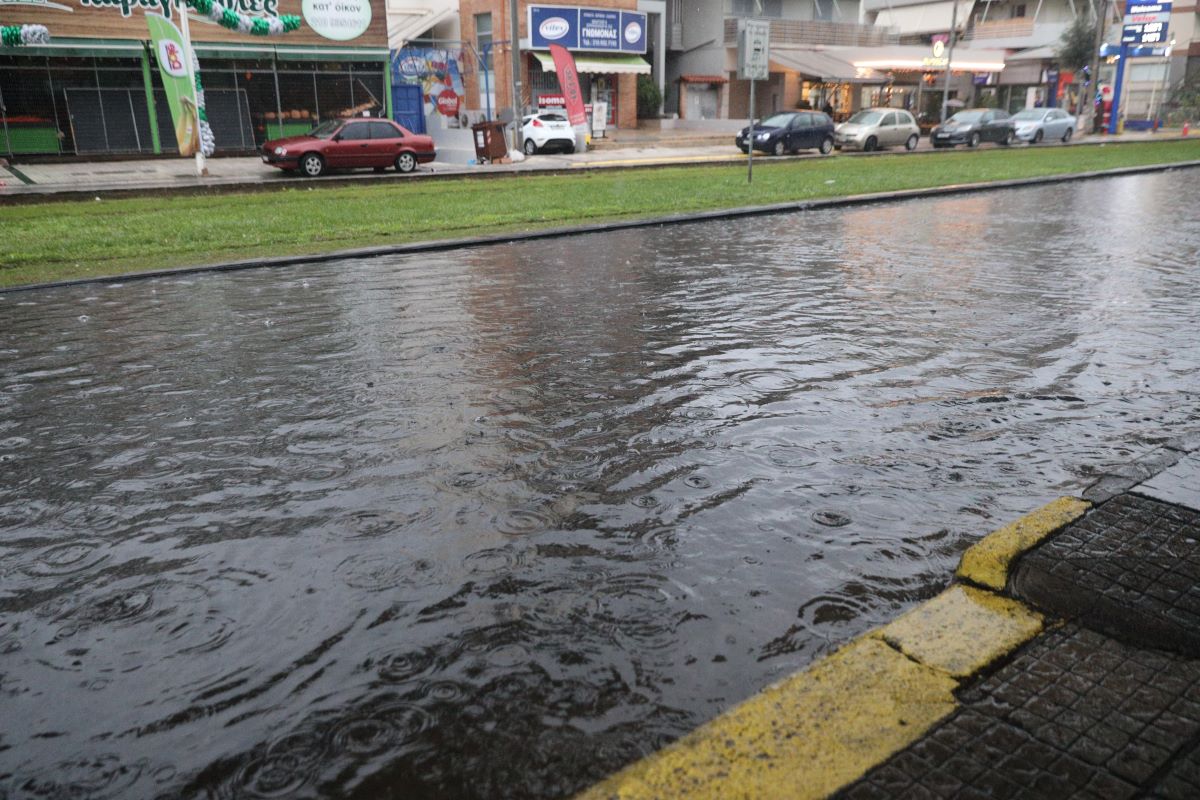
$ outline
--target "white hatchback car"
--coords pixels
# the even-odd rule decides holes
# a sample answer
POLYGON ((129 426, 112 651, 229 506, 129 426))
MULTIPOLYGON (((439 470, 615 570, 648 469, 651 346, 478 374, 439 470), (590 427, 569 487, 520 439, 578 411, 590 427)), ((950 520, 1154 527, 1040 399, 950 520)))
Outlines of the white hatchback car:
POLYGON ((532 155, 545 150, 554 149, 573 154, 575 147, 575 132, 564 114, 557 112, 541 112, 523 117, 521 134, 524 154, 532 155))
POLYGON ((838 125, 835 130, 835 146, 839 149, 860 149, 866 152, 896 145, 902 145, 910 152, 917 147, 920 131, 916 121, 907 110, 881 107, 864 109, 857 112, 846 121, 838 125))

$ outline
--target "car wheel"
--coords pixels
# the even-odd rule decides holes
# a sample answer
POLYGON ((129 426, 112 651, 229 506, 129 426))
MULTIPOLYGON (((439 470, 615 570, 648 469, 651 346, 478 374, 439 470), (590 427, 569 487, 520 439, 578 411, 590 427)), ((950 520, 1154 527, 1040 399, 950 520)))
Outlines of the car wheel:
POLYGON ((915 150, 918 145, 919 138, 918 134, 912 134, 906 141, 905 146, 906 150, 911 151, 915 150))
POLYGON ((1010 130, 1006 131, 1001 143, 1004 146, 1009 146, 1013 143, 1014 137, 1014 133, 1010 130))
POLYGON ((866 152, 870 152, 876 150, 878 146, 878 142, 876 136, 871 136, 867 138, 862 149, 866 152))
POLYGON ((396 171, 402 173, 407 173, 411 172, 415 169, 417 164, 415 156, 409 152, 402 152, 396 158, 394 164, 396 171))
POLYGON ((300 161, 302 172, 309 177, 318 177, 324 172, 325 166, 325 162, 322 156, 316 153, 310 153, 303 156, 300 161))
POLYGON ((980 142, 980 137, 977 131, 971 134, 969 138, 967 143, 969 148, 977 148, 980 142))
POLYGON ((773 147, 772 151, 775 156, 782 156, 785 154, 786 150, 784 143, 781 141, 777 141, 773 147))
POLYGON ((825 137, 822 141, 819 147, 819 152, 823 155, 827 155, 831 153, 834 148, 834 140, 830 137, 825 137))
POLYGON ((574 145, 570 145, 566 147, 565 152, 567 154, 571 154, 575 153, 575 147, 574 145))
POLYGON ((526 139, 523 146, 523 150, 526 155, 533 155, 538 152, 538 148, 535 142, 531 139, 526 139))
POLYGON ((1069 127, 1065 132, 1061 140, 1064 143, 1069 143, 1071 139, 1073 134, 1073 130, 1069 127))
POLYGON ((1044 131, 1039 129, 1033 138, 1032 143, 1037 144, 1042 143, 1044 136, 1044 131))

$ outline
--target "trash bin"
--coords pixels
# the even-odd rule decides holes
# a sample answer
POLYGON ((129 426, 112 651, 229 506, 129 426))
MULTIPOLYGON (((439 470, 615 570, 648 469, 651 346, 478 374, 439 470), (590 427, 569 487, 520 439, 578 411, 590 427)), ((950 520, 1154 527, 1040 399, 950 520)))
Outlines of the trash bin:
POLYGON ((507 157, 508 151, 505 132, 505 124, 497 121, 475 123, 472 127, 477 162, 487 161, 492 162, 507 157))

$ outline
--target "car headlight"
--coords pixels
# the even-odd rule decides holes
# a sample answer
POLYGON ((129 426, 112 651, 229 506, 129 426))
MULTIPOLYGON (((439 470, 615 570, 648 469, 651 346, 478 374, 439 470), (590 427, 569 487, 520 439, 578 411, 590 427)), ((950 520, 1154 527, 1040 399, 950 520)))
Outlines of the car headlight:
POLYGON ((770 133, 760 133, 756 135, 756 139, 760 141, 765 141, 770 138, 770 133))
POLYGON ((281 156, 286 155, 287 151, 286 147, 279 146, 274 149, 274 154, 281 156))

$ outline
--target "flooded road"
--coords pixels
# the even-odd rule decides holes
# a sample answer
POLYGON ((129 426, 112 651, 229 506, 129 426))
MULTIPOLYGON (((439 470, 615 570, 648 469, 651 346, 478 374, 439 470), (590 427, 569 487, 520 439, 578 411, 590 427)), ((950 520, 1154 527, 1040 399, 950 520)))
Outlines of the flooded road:
POLYGON ((193 798, 347 797, 560 798, 648 752, 945 585, 960 552, 981 534, 1180 434, 1200 431, 1200 216, 1188 199, 1200 191, 1198 170, 856 208, 657 228, 457 252, 0 294, 0 797, 193 798))

